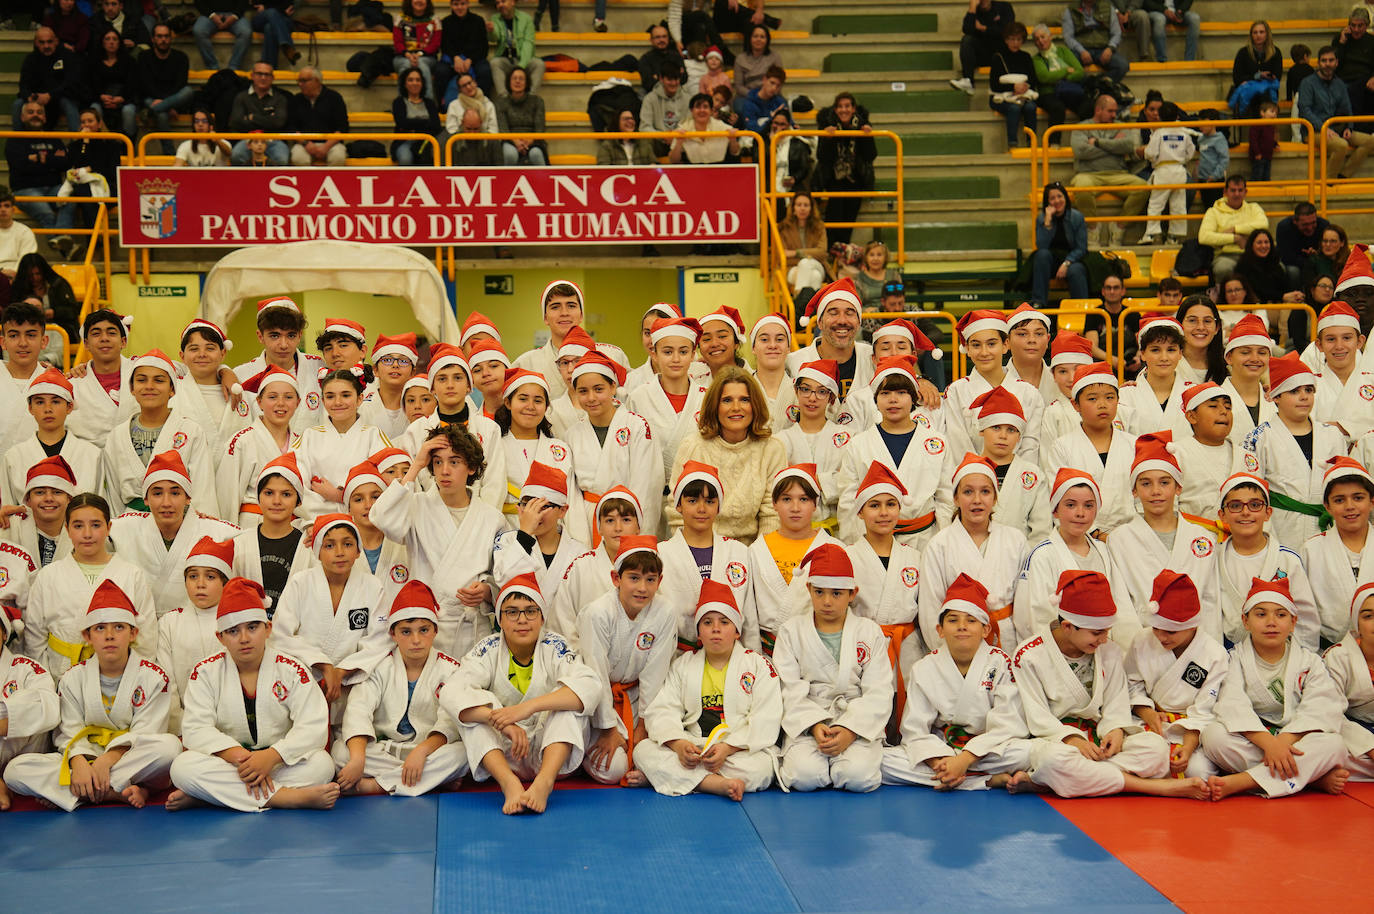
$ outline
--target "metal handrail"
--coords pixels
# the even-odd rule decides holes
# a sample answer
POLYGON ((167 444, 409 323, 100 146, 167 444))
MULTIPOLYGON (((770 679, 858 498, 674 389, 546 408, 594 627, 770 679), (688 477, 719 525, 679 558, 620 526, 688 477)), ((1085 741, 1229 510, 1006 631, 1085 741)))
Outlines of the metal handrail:
POLYGON ((1371 180, 1356 178, 1341 178, 1329 175, 1327 170, 1328 152, 1328 141, 1327 132, 1331 123, 1336 122, 1358 125, 1374 125, 1374 116, 1366 115, 1331 117, 1319 131, 1309 127, 1309 134, 1320 133, 1319 145, 1320 149, 1319 200, 1315 201, 1319 212, 1324 217, 1331 215, 1361 214, 1374 212, 1374 207, 1346 207, 1334 209, 1328 204, 1332 189, 1338 190, 1344 186, 1355 184, 1369 185, 1371 180))
MULTIPOLYGON (((1120 381, 1125 382, 1125 365, 1124 361, 1125 341, 1125 319, 1128 314, 1142 314, 1160 311, 1161 308, 1141 305, 1126 306, 1116 317, 1114 331, 1116 339, 1117 374, 1120 381)), ((1315 326, 1317 311, 1306 303, 1276 303, 1274 304, 1222 304, 1217 306, 1218 310, 1233 311, 1289 311, 1302 310, 1308 313, 1311 326, 1315 326)), ((1222 332, 1219 325, 1216 332, 1222 332)))

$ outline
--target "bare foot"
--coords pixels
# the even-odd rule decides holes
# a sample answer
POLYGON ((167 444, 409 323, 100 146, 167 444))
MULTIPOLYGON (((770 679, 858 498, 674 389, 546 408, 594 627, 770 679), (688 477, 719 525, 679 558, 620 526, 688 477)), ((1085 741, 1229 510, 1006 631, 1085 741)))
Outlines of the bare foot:
POLYGON ((1323 791, 1336 795, 1342 794, 1351 772, 1344 768, 1338 767, 1329 772, 1321 778, 1314 782, 1314 786, 1323 791))
POLYGON ((381 794, 386 792, 377 781, 374 777, 363 777, 352 788, 342 792, 349 795, 372 795, 381 794))
POLYGON ((534 813, 542 813, 546 810, 548 797, 551 793, 554 783, 552 779, 544 779, 538 776, 520 798, 520 802, 523 808, 534 813))
POLYGON ((731 779, 726 779, 727 791, 727 796, 732 800, 736 802, 741 802, 745 791, 745 782, 741 779, 733 778, 731 779))
POLYGON ((1183 779, 1164 778, 1150 780, 1157 784, 1157 790, 1152 794, 1157 796, 1189 798, 1199 800, 1206 800, 1211 798, 1211 792, 1208 782, 1201 778, 1189 778, 1183 779))
POLYGON ((737 802, 742 800, 745 785, 741 779, 727 779, 718 774, 711 773, 706 775, 697 787, 698 791, 728 798, 737 802))
POLYGON ((1243 772, 1224 776, 1213 776, 1209 778, 1207 784, 1211 800, 1215 802, 1242 791, 1253 789, 1257 786, 1253 778, 1248 773, 1243 772))
POLYGON ((179 789, 175 789, 169 794, 165 806, 168 811, 173 812, 182 810, 202 804, 200 800, 190 795, 179 789))
POLYGON ((511 785, 502 784, 504 799, 502 810, 503 814, 510 815, 522 814, 525 810, 521 802, 525 792, 523 785, 515 778, 511 785))
POLYGON ((1032 781, 1028 771, 1016 771, 1005 784, 1007 792, 1012 794, 1027 793, 1046 793, 1046 788, 1032 781))
POLYGON ((267 805, 274 808, 296 808, 331 809, 341 793, 337 783, 331 782, 326 784, 300 788, 280 788, 272 796, 267 805))
POLYGON ((123 790, 120 795, 125 802, 134 809, 141 809, 146 806, 148 794, 144 788, 138 785, 131 785, 123 790))
POLYGON ((1011 775, 1003 774, 994 774, 988 778, 987 785, 988 789, 998 789, 1006 787, 1010 784, 1011 779, 1011 775))
POLYGON ((6 811, 10 809, 12 804, 11 797, 7 788, 1 780, 0 782, 0 812, 6 811))
POLYGON ((643 787, 648 786, 647 778, 637 769, 630 769, 625 776, 626 787, 643 787))

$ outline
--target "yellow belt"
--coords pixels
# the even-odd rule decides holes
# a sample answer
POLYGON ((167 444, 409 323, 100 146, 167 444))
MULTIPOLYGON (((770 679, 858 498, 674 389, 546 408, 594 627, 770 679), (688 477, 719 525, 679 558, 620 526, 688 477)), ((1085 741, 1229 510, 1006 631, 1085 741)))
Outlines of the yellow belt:
POLYGON ((826 519, 812 521, 811 525, 813 529, 818 530, 824 529, 827 532, 833 535, 837 534, 839 523, 837 517, 832 516, 826 519))
POLYGON ((117 729, 91 725, 83 728, 68 742, 64 748, 60 767, 59 780, 60 785, 67 786, 71 784, 70 757, 71 751, 78 742, 85 739, 104 750, 114 739, 127 733, 128 729, 117 729))
POLYGON ((89 643, 83 642, 74 643, 65 641, 50 633, 47 639, 48 648, 55 653, 67 659, 72 667, 93 656, 93 649, 89 643))
POLYGON ((507 491, 509 496, 514 499, 514 502, 507 501, 503 503, 502 508, 503 514, 514 515, 518 513, 519 507, 518 503, 521 497, 522 489, 508 482, 507 487, 507 491))

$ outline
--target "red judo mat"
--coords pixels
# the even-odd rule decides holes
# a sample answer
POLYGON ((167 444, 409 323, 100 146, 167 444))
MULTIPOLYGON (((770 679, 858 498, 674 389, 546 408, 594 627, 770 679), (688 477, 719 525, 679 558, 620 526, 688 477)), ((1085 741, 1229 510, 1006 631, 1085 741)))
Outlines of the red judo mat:
POLYGON ((1061 814, 1185 911, 1289 912, 1294 911, 1369 912, 1369 895, 1351 881, 1359 870, 1350 868, 1374 835, 1374 784, 1350 785, 1350 796, 1332 796, 1310 792, 1273 800, 1252 796, 1234 796, 1218 803, 1128 796, 1085 800, 1047 800, 1061 814))

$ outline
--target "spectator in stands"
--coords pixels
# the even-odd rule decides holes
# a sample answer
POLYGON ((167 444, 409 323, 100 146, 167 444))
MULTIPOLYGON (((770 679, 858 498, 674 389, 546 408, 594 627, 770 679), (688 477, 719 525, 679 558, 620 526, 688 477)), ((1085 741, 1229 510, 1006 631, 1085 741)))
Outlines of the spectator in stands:
MULTIPOLYGON (((1049 126, 1065 123, 1071 112, 1077 121, 1085 119, 1090 115, 1090 105, 1083 87, 1086 71, 1077 56, 1064 45, 1055 43, 1047 24, 1039 23, 1031 32, 1036 49, 1032 56, 1035 80, 1038 90, 1037 106, 1046 112, 1049 126)), ((1052 134, 1050 142, 1052 149, 1060 146, 1062 134, 1052 134)))
MULTIPOLYGON (((742 119, 733 106, 733 91, 730 85, 717 85, 710 93, 716 109, 716 117, 729 126, 742 127, 742 119)), ((790 121, 790 110, 788 116, 790 121)))
MULTIPOLYGON (((104 133, 106 128, 98 105, 82 111, 80 115, 80 130, 83 136, 69 142, 67 149, 67 168, 71 171, 86 169, 103 177, 105 186, 96 191, 97 183, 74 183, 71 190, 71 197, 88 197, 106 194, 106 187, 112 197, 117 186, 116 174, 125 147, 119 140, 86 138, 85 134, 104 133)), ((75 204, 86 228, 94 228, 99 208, 99 203, 75 204)), ((74 242, 64 259, 74 260, 81 248, 80 243, 74 242)))
POLYGON ((1150 23, 1148 14, 1143 7, 1143 0, 1119 0, 1121 5, 1115 7, 1118 25, 1123 34, 1128 30, 1134 32, 1137 42, 1137 60, 1146 61, 1151 60, 1150 23))
MULTIPOLYGON (((827 134, 820 138, 817 149, 817 179, 819 187, 830 192, 856 192, 872 190, 874 186, 874 163, 877 153, 867 110, 858 104, 853 94, 846 91, 837 94, 831 107, 817 111, 816 126, 827 134), (863 135, 842 137, 835 136, 836 131, 861 131, 863 135)), ((855 222, 862 203, 860 196, 847 197, 830 197, 826 204, 827 235, 831 243, 849 241, 854 228, 833 223, 855 222)))
POLYGON ((131 54, 139 47, 147 47, 150 43, 149 31, 144 27, 141 17, 135 14, 126 15, 122 0, 102 0, 99 14, 93 17, 91 24, 91 32, 93 36, 112 29, 120 34, 123 45, 131 54))
MULTIPOLYGON (((440 62, 456 76, 472 75, 483 92, 489 94, 493 92, 491 68, 488 59, 488 35, 485 21, 482 16, 470 10, 471 0, 451 0, 451 13, 441 21, 440 62)), ((447 84, 439 96, 445 101, 450 101, 447 84)))
MULTIPOLYGON (((324 85, 319 69, 308 66, 300 69, 297 75, 298 93, 288 100, 287 129, 292 132, 307 133, 347 133, 349 129, 348 110, 340 93, 324 85)), ((347 153, 344 141, 337 139, 297 141, 291 145, 290 162, 295 166, 322 165, 340 166, 346 163, 347 153)))
MULTIPOLYGON (((195 91, 189 84, 189 61, 185 53, 171 46, 172 36, 171 28, 166 23, 160 23, 152 29, 152 46, 136 58, 137 84, 142 101, 142 107, 154 119, 157 131, 164 132, 170 130, 170 117, 187 108, 195 91)), ((164 154, 171 154, 176 146, 172 140, 162 140, 164 154)))
MULTIPOLYGON (((1311 50, 1306 44, 1295 43, 1290 50, 1290 57, 1291 61, 1285 81, 1287 100, 1292 101, 1296 98, 1301 81, 1316 71, 1310 62, 1311 50)), ((1293 116, 1298 116, 1295 110, 1293 116)))
POLYGON ((252 25, 247 16, 247 0, 194 0, 198 15, 191 30, 196 45, 201 55, 204 67, 218 71, 221 67, 212 42, 212 36, 219 32, 229 32, 235 39, 227 65, 228 69, 239 70, 250 46, 253 32, 252 25))
POLYGON ((714 90, 719 87, 731 88, 731 74, 725 70, 723 53, 719 47, 712 45, 707 48, 703 58, 707 66, 707 72, 701 76, 698 82, 698 91, 713 94, 714 90))
POLYGON ((22 61, 19 79, 19 93, 13 105, 13 120, 17 125, 21 120, 22 107, 26 102, 35 101, 44 107, 46 123, 55 125, 60 114, 65 120, 67 130, 79 129, 79 101, 84 89, 80 58, 69 50, 59 45, 55 32, 49 28, 41 26, 34 31, 33 49, 22 61))
POLYGON ((681 164, 684 160, 692 164, 716 164, 739 161, 740 148, 736 131, 714 117, 714 107, 711 97, 704 93, 698 93, 689 100, 689 107, 691 120, 678 128, 678 133, 728 131, 728 137, 690 138, 680 135, 673 140, 669 153, 669 164, 681 164))
MULTIPOLYGON (((246 142, 246 159, 241 162, 231 160, 231 164, 252 167, 271 167, 276 164, 269 157, 268 153, 269 141, 263 136, 252 136, 246 142)), ((263 131, 252 131, 257 135, 263 131)))
MULTIPOLYGON (((1336 279, 1330 276, 1323 275, 1314 277, 1303 288, 1306 302, 1318 313, 1335 298, 1335 287, 1336 279)), ((1306 312, 1302 310, 1295 310, 1289 313, 1288 321, 1290 342, 1296 351, 1303 352, 1310 341, 1309 332, 1309 324, 1306 312)))
POLYGON ((538 0, 536 11, 533 18, 536 31, 541 30, 543 16, 546 11, 550 14, 551 31, 556 32, 560 31, 559 25, 560 7, 560 0, 538 0))
POLYGON ((1233 271, 1250 233, 1261 228, 1268 229, 1268 218, 1260 204, 1246 201, 1247 179, 1240 175, 1233 175, 1227 178, 1223 197, 1215 202, 1206 212, 1198 233, 1198 242, 1213 248, 1212 280, 1220 286, 1233 271))
POLYGON ((989 106, 1000 113, 1005 121, 1009 150, 1021 145, 1021 128, 1023 124, 1035 133, 1037 126, 1036 111, 1038 94, 1034 80, 1034 64, 1029 54, 1022 47, 1027 36, 1026 28, 1021 22, 1012 22, 1004 29, 1003 46, 994 56, 990 64, 989 85, 989 106))
MULTIPOLYGON (((506 83, 506 94, 498 98, 495 104, 499 131, 503 133, 541 133, 545 131, 545 107, 543 99, 529 90, 529 79, 525 69, 516 66, 508 72, 506 83)), ((547 165, 547 144, 544 139, 504 140, 501 145, 504 165, 524 164, 536 166, 547 165)))
POLYGON ((1125 316, 1123 325, 1121 314, 1125 307, 1126 288, 1122 279, 1114 274, 1109 273, 1104 277, 1099 292, 1102 308, 1089 311, 1084 319, 1083 334, 1090 344, 1093 357, 1099 361, 1105 361, 1115 367, 1118 362, 1115 334, 1120 330, 1125 336, 1124 362, 1126 374, 1133 375, 1140 367, 1137 343, 1140 313, 1135 312, 1125 316))
MULTIPOLYGON (((777 141, 776 160, 772 166, 774 190, 780 193, 788 193, 809 189, 816 166, 816 137, 786 136, 777 141)), ((794 125, 789 109, 783 108, 775 112, 770 122, 769 134, 793 129, 794 125)), ((786 216, 786 200, 781 198, 777 201, 780 208, 778 215, 780 219, 786 216)), ((819 222, 819 211, 816 216, 819 222)))
POLYGON ((10 301, 21 301, 32 299, 42 311, 44 320, 61 326, 71 340, 78 340, 81 305, 76 299, 70 283, 56 272, 47 260, 36 251, 23 255, 19 261, 11 289, 10 301))
MULTIPOLYGON (((683 73, 680 67, 677 71, 667 70, 663 71, 653 89, 644 96, 640 110, 640 130, 647 132, 673 132, 690 119, 689 96, 681 87, 683 73)), ((653 142, 656 155, 663 156, 668 154, 669 142, 656 138, 653 142)))
POLYGON ((1089 280, 1085 262, 1088 252, 1087 225, 1081 212, 1074 208, 1063 185, 1056 181, 1046 185, 1042 194, 1042 211, 1035 224, 1035 251, 1032 257, 1032 303, 1039 307, 1049 307, 1049 283, 1054 279, 1067 282, 1070 297, 1081 299, 1089 296, 1089 280))
POLYGON ((442 32, 440 24, 434 20, 432 0, 402 0, 402 14, 393 28, 393 45, 396 55, 393 61, 393 68, 398 72, 414 66, 420 69, 425 81, 425 94, 437 103, 441 95, 435 84, 435 70, 441 45, 442 32))
POLYGON ((1337 282, 1341 276, 1351 252, 1346 230, 1341 226, 1332 222, 1322 231, 1318 251, 1308 257, 1303 266, 1303 285, 1310 285, 1316 277, 1326 276, 1337 282))
MULTIPOLYGON (((624 138, 618 139, 608 138, 599 142, 597 156, 597 165, 652 165, 657 163, 651 140, 638 138, 624 138)), ((627 109, 619 112, 617 130, 622 133, 633 133, 639 130, 638 114, 634 111, 627 109)))
MULTIPOLYGON (((403 71, 398 81, 398 94, 392 103, 394 130, 399 133, 421 133, 437 137, 440 127, 437 108, 434 102, 425 92, 424 76, 418 67, 410 67, 403 71)), ((418 140, 394 140, 391 145, 390 154, 395 163, 402 166, 431 165, 434 160, 434 145, 418 140)))
POLYGON ((263 34, 263 39, 261 60, 275 67, 279 54, 285 57, 289 65, 294 66, 302 54, 293 45, 291 39, 291 16, 294 11, 293 0, 251 0, 255 13, 252 19, 252 29, 263 34))
MULTIPOLYGON (((1122 216, 1138 215, 1144 211, 1149 195, 1145 182, 1130 170, 1128 164, 1140 158, 1144 151, 1137 130, 1115 123, 1119 105, 1114 96, 1104 93, 1097 97, 1092 118, 1083 122, 1099 125, 1099 129, 1073 131, 1071 137, 1075 172, 1069 184, 1075 187, 1138 187, 1126 192, 1122 207, 1122 216)), ((1098 230, 1098 245, 1115 248, 1121 245, 1125 230, 1125 222, 1104 222, 1098 230)), ((1078 207, 1086 218, 1097 214, 1097 200, 1095 194, 1079 194, 1078 207)))
POLYGON ((513 68, 520 67, 526 71, 530 94, 538 95, 545 69, 543 61, 535 55, 535 31, 532 16, 515 8, 515 0, 496 0, 497 17, 487 22, 487 28, 493 38, 494 52, 489 59, 495 91, 498 99, 508 91, 508 77, 513 68))
POLYGON ((1282 302, 1297 303, 1304 301, 1304 293, 1290 286, 1287 274, 1281 261, 1273 237, 1266 227, 1251 232, 1247 238, 1241 255, 1237 262, 1232 275, 1242 277, 1255 294, 1257 301, 1267 304, 1282 302))
POLYGON ((779 235, 788 267, 786 278, 792 291, 794 303, 798 312, 804 311, 813 296, 833 275, 826 263, 828 251, 826 229, 818 207, 809 192, 803 190, 792 194, 787 214, 779 224, 779 235))
POLYGON ((786 73, 781 66, 770 67, 758 86, 750 90, 748 95, 740 102, 737 98, 736 111, 742 116, 740 126, 744 129, 754 130, 762 134, 766 133, 774 113, 788 108, 786 100, 782 95, 782 88, 786 80, 786 73))
POLYGON ((1275 237, 1279 257, 1287 272, 1289 288, 1298 288, 1302 280, 1302 268, 1309 258, 1320 252, 1322 235, 1331 223, 1317 215, 1315 206, 1309 200, 1296 204, 1292 215, 1281 220, 1276 226, 1275 237))
MULTIPOLYGON (((1198 183, 1223 183, 1229 169, 1229 147, 1226 136, 1213 125, 1201 125, 1198 129, 1201 136, 1197 142, 1199 152, 1195 178, 1198 183)), ((1193 193, 1197 195, 1202 202, 1203 210, 1207 209, 1221 197, 1223 192, 1222 188, 1207 188, 1188 192, 1189 205, 1191 209, 1193 193)), ((1221 112, 1209 107, 1199 112, 1199 120, 1214 121, 1221 118, 1221 112)))
POLYGON ((1237 51, 1233 64, 1232 77, 1232 87, 1228 95, 1228 107, 1237 117, 1251 117, 1259 100, 1266 97, 1276 101, 1278 97, 1278 82, 1282 75, 1283 65, 1282 55, 1275 43, 1268 22, 1257 19, 1250 27, 1248 43, 1237 51))
POLYGON ((42 24, 53 30, 62 46, 77 54, 85 54, 88 50, 91 34, 89 18, 77 8, 75 0, 57 0, 45 17, 42 24))
POLYGON ((900 280, 901 274, 899 270, 889 266, 890 252, 886 244, 879 240, 871 240, 863 248, 859 271, 854 275, 853 280, 860 296, 864 311, 876 310, 881 302, 883 285, 894 280, 900 280))
POLYGON ((461 125, 463 113, 468 110, 476 110, 479 116, 482 132, 491 133, 498 133, 498 119, 495 105, 482 91, 471 72, 458 75, 457 81, 458 93, 446 110, 445 123, 445 136, 456 134, 463 131, 461 125))
MULTIPOLYGON (((8 175, 17 196, 55 196, 63 181, 68 164, 67 148, 61 140, 42 136, 16 136, 5 140, 8 175)), ((50 202, 29 201, 24 204, 25 211, 41 228, 63 230, 48 241, 52 247, 66 257, 74 243, 67 231, 73 226, 74 211, 66 205, 56 209, 50 202)), ((47 126, 45 107, 38 100, 23 104, 18 129, 25 133, 42 133, 47 126)))
POLYGON ((1112 8, 1111 0, 1077 0, 1076 5, 1072 3, 1065 9, 1062 18, 1062 36, 1065 43, 1078 57, 1084 68, 1093 63, 1099 65, 1109 78, 1116 82, 1123 80, 1129 68, 1124 55, 1117 53, 1122 37, 1120 24, 1112 8))
POLYGON ((19 261, 24 255, 36 252, 37 248, 35 236, 30 228, 15 221, 16 204, 15 195, 8 187, 0 185, 0 276, 4 277, 6 284, 16 276, 19 261))
POLYGON ((746 29, 745 47, 742 53, 736 56, 734 63, 733 88, 737 104, 748 97, 753 90, 760 88, 766 76, 772 72, 774 68, 783 69, 783 59, 771 49, 771 34, 768 28, 762 25, 754 25, 746 29))
MULTIPOLYGON (((457 166, 476 167, 496 166, 501 164, 501 155, 496 142, 471 139, 466 139, 452 147, 453 164, 457 166)), ((459 126, 461 134, 469 136, 484 132, 480 118, 475 110, 469 109, 463 112, 459 126)))
POLYGON ((1143 7, 1150 19, 1150 33, 1153 41, 1156 61, 1167 62, 1166 30, 1169 25, 1183 26, 1185 30, 1185 61, 1198 60, 1201 17, 1191 9, 1193 0, 1144 0, 1143 7))
MULTIPOLYGON (((1220 283, 1221 295, 1221 304, 1230 305, 1258 305, 1263 304, 1245 278, 1239 275, 1232 274, 1220 283)), ((1271 320, 1269 311, 1262 309, 1253 309, 1248 312, 1242 311, 1232 311, 1222 312, 1226 332, 1246 313, 1253 313, 1263 321, 1272 336, 1277 339, 1277 331, 1271 320)))
MULTIPOLYGON (((228 125, 228 132, 280 132, 285 128, 289 107, 289 95, 273 85, 274 71, 270 62, 260 61, 253 65, 250 73, 251 87, 235 96, 228 125)), ((283 140, 266 140, 265 154, 272 165, 283 166, 288 162, 289 152, 283 140)), ((248 140, 241 140, 234 144, 231 156, 232 165, 248 164, 248 140)))
POLYGON ((1325 130, 1328 148, 1327 175, 1342 178, 1354 175, 1370 153, 1374 151, 1374 134, 1355 130, 1353 124, 1337 122, 1334 127, 1326 127, 1327 120, 1352 116, 1352 95, 1338 78, 1337 50, 1329 45, 1319 49, 1317 70, 1304 79, 1299 88, 1299 109, 1302 117, 1317 131, 1325 130))
MULTIPOLYGON (((696 43, 706 46, 715 46, 721 49, 725 66, 730 67, 734 59, 734 54, 726 45, 715 25, 713 15, 715 0, 669 0, 667 14, 664 21, 674 42, 680 47, 696 43)), ((598 8, 602 6, 603 0, 597 0, 598 8)))
POLYGON ((1370 10, 1363 6, 1356 6, 1350 13, 1346 26, 1332 40, 1339 62, 1336 74, 1347 86, 1352 108, 1356 114, 1368 114, 1374 107, 1374 99, 1370 95, 1374 90, 1374 35, 1369 34, 1370 10))
POLYGON ((679 46, 672 40, 667 24, 662 21, 651 25, 648 30, 650 48, 638 59, 638 71, 640 75, 641 85, 645 93, 652 91, 665 71, 681 72, 683 68, 683 56, 679 46))
POLYGON ((777 29, 782 22, 778 18, 764 13, 764 0, 715 0, 713 15, 713 23, 718 33, 729 33, 738 32, 746 35, 746 49, 752 44, 750 26, 763 26, 771 31, 777 29))
MULTIPOLYGON (((199 139, 194 137, 182 142, 176 151, 174 165, 197 167, 224 166, 230 163, 231 149, 227 141, 220 139, 199 139)), ((199 106, 192 114, 192 133, 210 133, 214 131, 213 113, 199 106)))
POLYGON ((121 131, 133 140, 137 127, 137 107, 134 100, 137 96, 135 62, 122 43, 119 34, 109 28, 96 39, 97 54, 90 61, 88 75, 88 96, 101 106, 106 120, 118 123, 121 131))
POLYGON ((975 92, 973 81, 976 70, 980 67, 990 65, 993 56, 1003 48, 1002 36, 1007 26, 1013 22, 1015 17, 1012 5, 1004 0, 970 0, 969 7, 962 20, 959 56, 961 75, 949 81, 951 86, 973 96, 975 92))

